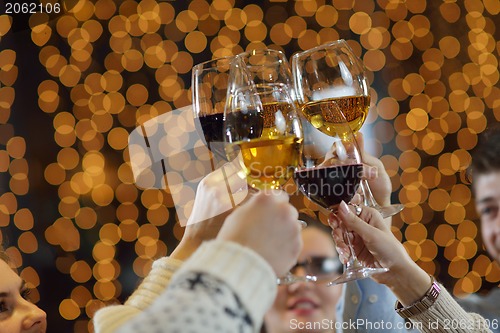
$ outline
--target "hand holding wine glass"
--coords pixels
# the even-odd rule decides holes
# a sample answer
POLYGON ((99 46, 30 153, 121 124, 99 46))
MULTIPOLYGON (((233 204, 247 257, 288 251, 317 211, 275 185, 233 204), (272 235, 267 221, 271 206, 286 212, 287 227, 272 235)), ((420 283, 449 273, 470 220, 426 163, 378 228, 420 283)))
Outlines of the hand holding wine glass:
MULTIPOLYGON (((351 129, 355 133, 360 129, 366 118, 370 103, 369 87, 362 63, 344 40, 339 40, 294 55, 292 61, 292 68, 297 99, 303 114, 314 127, 327 135, 335 136, 338 130, 338 124, 339 120, 336 116, 335 107, 340 108, 351 129)), ((361 187, 363 194, 364 204, 375 208, 385 217, 395 215, 403 209, 403 205, 397 204, 393 205, 381 206, 376 202, 366 181, 361 181, 361 187)))
MULTIPOLYGON (((301 192, 319 206, 332 212, 336 212, 341 201, 350 202, 356 194, 362 178, 363 166, 356 140, 348 123, 339 108, 333 103, 330 108, 331 115, 336 119, 335 130, 326 135, 316 129, 309 123, 304 122, 304 145, 302 155, 303 163, 294 174, 294 180, 301 192)), ((343 275, 328 284, 337 284, 368 277, 375 274, 387 271, 385 268, 365 267, 357 259, 351 243, 351 236, 344 227, 332 230, 334 234, 341 238, 348 248, 347 253, 348 258, 343 275)))

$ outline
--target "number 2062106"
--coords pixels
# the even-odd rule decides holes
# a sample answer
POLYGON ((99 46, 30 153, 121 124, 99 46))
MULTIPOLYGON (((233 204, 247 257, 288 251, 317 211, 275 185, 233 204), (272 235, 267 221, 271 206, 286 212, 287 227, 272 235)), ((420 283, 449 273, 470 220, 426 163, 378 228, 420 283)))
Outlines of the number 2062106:
POLYGON ((61 3, 22 3, 17 2, 15 3, 5 2, 5 14, 26 14, 43 13, 50 14, 54 13, 57 14, 61 12, 61 3))

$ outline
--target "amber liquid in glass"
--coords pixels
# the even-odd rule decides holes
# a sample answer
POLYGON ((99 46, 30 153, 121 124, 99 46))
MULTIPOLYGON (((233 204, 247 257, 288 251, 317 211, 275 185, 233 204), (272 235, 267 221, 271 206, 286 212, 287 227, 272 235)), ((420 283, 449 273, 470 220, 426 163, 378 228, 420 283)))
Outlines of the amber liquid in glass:
POLYGON ((322 132, 330 136, 334 136, 338 134, 345 137, 345 129, 343 129, 343 119, 339 119, 338 115, 336 114, 335 105, 341 110, 351 129, 355 133, 361 128, 366 118, 369 109, 370 101, 370 96, 349 96, 345 97, 326 99, 307 103, 302 106, 302 112, 308 121, 316 128, 322 132))
POLYGON ((300 161, 302 142, 302 138, 298 138, 294 136, 280 136, 282 137, 264 138, 253 139, 249 141, 242 141, 229 144, 226 148, 226 153, 230 160, 236 157, 241 152, 242 167, 246 174, 248 184, 253 187, 259 189, 278 189, 292 176, 300 161))

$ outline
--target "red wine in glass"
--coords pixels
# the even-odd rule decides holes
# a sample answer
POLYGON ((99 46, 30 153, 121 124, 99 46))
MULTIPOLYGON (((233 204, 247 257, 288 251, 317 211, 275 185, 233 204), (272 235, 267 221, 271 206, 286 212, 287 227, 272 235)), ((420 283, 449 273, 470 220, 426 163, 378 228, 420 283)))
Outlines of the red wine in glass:
POLYGON ((293 178, 300 191, 312 201, 323 207, 328 207, 333 210, 339 205, 341 201, 350 202, 357 191, 360 183, 363 168, 362 164, 349 164, 347 165, 335 165, 331 166, 307 169, 302 169, 295 172, 293 178))

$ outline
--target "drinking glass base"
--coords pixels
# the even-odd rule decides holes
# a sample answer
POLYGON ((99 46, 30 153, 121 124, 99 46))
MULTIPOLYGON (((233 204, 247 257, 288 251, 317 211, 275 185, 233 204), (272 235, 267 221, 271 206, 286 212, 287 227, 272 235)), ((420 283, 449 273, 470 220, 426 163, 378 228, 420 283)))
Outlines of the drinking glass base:
POLYGON ((393 205, 385 206, 379 206, 375 207, 376 210, 380 212, 383 218, 385 218, 396 215, 404 209, 404 205, 402 204, 391 204, 393 205))
POLYGON ((288 272, 285 276, 277 278, 277 284, 280 285, 288 285, 299 282, 314 282, 317 280, 316 276, 304 275, 306 276, 298 276, 291 274, 293 273, 288 272))
POLYGON ((330 286, 344 283, 355 280, 363 279, 369 277, 376 274, 383 273, 390 270, 386 268, 380 268, 358 267, 352 267, 351 269, 347 269, 343 274, 334 280, 328 283, 327 286, 330 286))

